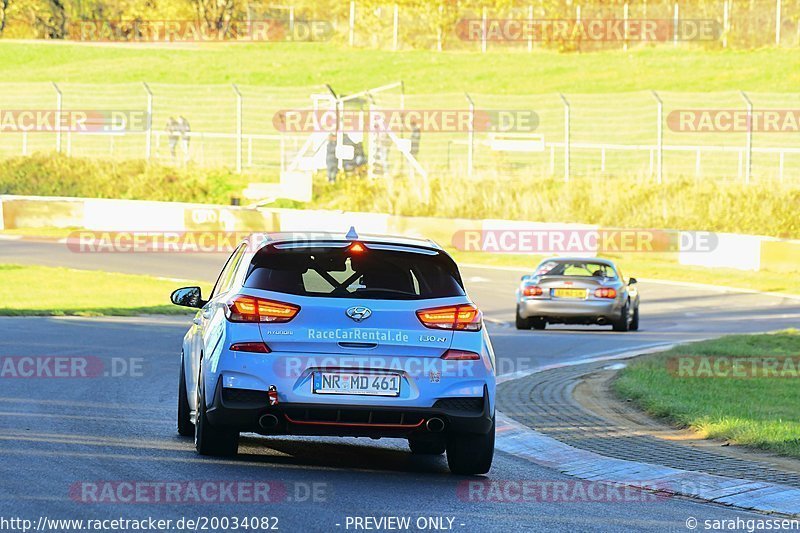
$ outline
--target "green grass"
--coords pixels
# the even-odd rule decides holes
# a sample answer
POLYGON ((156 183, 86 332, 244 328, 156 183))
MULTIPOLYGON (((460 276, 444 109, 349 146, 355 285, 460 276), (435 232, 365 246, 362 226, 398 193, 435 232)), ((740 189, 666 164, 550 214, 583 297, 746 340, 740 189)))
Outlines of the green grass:
POLYGON ((102 159, 69 157, 52 153, 41 153, 28 157, 14 157, 0 160, 0 194, 110 198, 229 204, 232 196, 239 196, 251 177, 246 174, 238 174, 226 168, 178 168, 148 163, 142 160, 112 161, 102 159))
POLYGON ((430 203, 421 203, 419 191, 423 184, 412 184, 399 180, 390 184, 383 180, 364 181, 348 180, 329 185, 321 181, 315 184, 315 199, 308 207, 392 213, 400 215, 450 217, 476 219, 493 218, 550 222, 576 222, 626 228, 666 228, 680 230, 711 231, 756 234, 787 238, 800 238, 800 220, 797 216, 797 207, 800 203, 800 185, 779 187, 767 184, 725 184, 711 181, 677 180, 660 186, 654 183, 638 183, 622 178, 583 181, 579 184, 566 184, 557 179, 511 181, 499 179, 472 183, 456 178, 441 178, 430 181, 430 203))
POLYGON ((651 415, 668 421, 680 427, 692 428, 707 438, 728 440, 734 443, 800 458, 800 412, 797 408, 798 390, 798 378, 713 378, 679 377, 669 371, 667 361, 671 358, 682 356, 745 357, 757 359, 772 356, 787 356, 800 357, 800 330, 790 330, 774 334, 730 336, 715 340, 681 346, 664 353, 634 360, 620 374, 613 387, 621 398, 629 398, 651 415))
POLYGON ((187 314, 189 309, 172 305, 169 301, 169 295, 176 288, 189 285, 200 285, 206 295, 210 289, 207 285, 186 281, 175 281, 146 276, 49 267, 2 264, 0 268, 0 285, 4 287, 4 296, 0 308, 0 315, 13 316, 61 316, 65 315, 88 316, 130 316, 144 314, 187 314))
POLYGON ((656 89, 668 91, 709 91, 738 89, 755 91, 784 92, 795 91, 800 82, 800 56, 792 49, 762 49, 751 51, 711 51, 701 48, 643 47, 628 51, 607 51, 588 54, 562 54, 552 51, 495 50, 484 55, 476 52, 388 51, 347 48, 330 43, 250 44, 163 45, 159 46, 16 42, 0 40, 0 78, 13 82, 53 81, 83 83, 125 83, 222 84, 235 83, 278 87, 330 84, 339 91, 352 92, 402 79, 409 93, 459 92, 463 91, 506 94, 534 94, 560 92, 601 93, 656 89))

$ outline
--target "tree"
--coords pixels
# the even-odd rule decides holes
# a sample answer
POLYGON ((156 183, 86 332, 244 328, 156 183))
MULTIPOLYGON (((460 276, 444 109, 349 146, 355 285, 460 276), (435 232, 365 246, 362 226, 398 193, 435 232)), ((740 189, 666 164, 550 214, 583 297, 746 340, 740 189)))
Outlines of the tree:
POLYGON ((34 2, 27 7, 31 22, 31 26, 35 29, 38 36, 50 39, 64 39, 66 35, 67 17, 63 0, 45 0, 41 2, 34 2))
POLYGON ((237 6, 235 0, 190 0, 194 6, 199 19, 206 24, 208 28, 213 30, 222 31, 227 34, 230 28, 230 24, 236 11, 237 6))
POLYGON ((0 0, 0 35, 2 35, 4 29, 6 24, 6 15, 8 7, 10 3, 10 0, 0 0))

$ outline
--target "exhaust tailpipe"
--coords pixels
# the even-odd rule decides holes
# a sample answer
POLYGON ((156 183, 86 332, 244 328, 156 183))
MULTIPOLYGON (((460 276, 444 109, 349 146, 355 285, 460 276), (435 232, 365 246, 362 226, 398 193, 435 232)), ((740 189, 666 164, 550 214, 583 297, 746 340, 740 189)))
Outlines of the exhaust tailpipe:
POLYGON ((261 428, 265 430, 269 430, 273 429, 278 426, 279 422, 278 418, 272 414, 264 414, 258 419, 258 424, 261 428))
POLYGON ((443 431, 445 426, 444 421, 439 418, 431 418, 426 422, 426 426, 427 430, 433 433, 438 433, 443 431))

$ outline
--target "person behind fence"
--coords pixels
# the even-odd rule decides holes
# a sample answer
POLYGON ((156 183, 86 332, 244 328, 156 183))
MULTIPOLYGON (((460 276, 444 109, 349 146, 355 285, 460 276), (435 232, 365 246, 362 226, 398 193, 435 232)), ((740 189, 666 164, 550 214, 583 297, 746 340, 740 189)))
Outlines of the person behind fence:
POLYGON ((181 115, 178 120, 178 129, 180 133, 182 147, 184 154, 184 158, 188 159, 191 128, 189 122, 185 117, 181 115))
POLYGON ((366 164, 367 160, 365 153, 363 142, 363 137, 362 140, 353 143, 354 151, 354 156, 353 160, 356 168, 360 167, 366 164))
POLYGON ((410 139, 411 143, 410 150, 411 155, 416 158, 419 151, 420 142, 421 136, 421 131, 419 126, 416 120, 412 120, 411 125, 411 132, 410 139))
POLYGON ((336 153, 337 141, 336 134, 329 133, 326 151, 326 163, 328 179, 328 183, 335 183, 338 170, 338 159, 336 153))
POLYGON ((176 157, 176 150, 177 146, 180 136, 180 128, 178 123, 174 117, 169 117, 165 129, 167 133, 168 137, 170 152, 173 159, 177 158, 176 157))
POLYGON ((353 147, 353 155, 352 159, 344 161, 343 165, 345 170, 349 172, 356 171, 368 162, 365 153, 363 143, 363 133, 359 132, 353 132, 352 134, 344 133, 342 141, 344 145, 353 147))

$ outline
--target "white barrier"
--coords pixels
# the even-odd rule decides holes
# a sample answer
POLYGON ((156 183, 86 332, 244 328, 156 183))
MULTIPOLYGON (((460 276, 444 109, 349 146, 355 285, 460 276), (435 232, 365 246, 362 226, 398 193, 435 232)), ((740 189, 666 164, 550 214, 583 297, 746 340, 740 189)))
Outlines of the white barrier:
POLYGON ((756 236, 721 233, 716 234, 718 239, 717 244, 712 252, 683 251, 679 252, 679 263, 683 265, 700 266, 710 268, 732 268, 742 270, 759 271, 761 267, 761 250, 762 242, 768 238, 756 236))
MULTIPOLYGON (((408 217, 377 213, 314 210, 255 208, 219 205, 127 200, 0 195, 0 229, 48 227, 77 227, 98 231, 213 231, 245 232, 249 231, 346 232, 354 225, 359 233, 383 234, 394 233, 425 238, 436 237, 443 246, 450 246, 455 235, 466 230, 476 230, 514 233, 521 230, 544 231, 589 231, 603 229, 595 225, 568 223, 547 223, 496 219, 474 220, 427 217, 408 217)), ((710 250, 682 250, 672 255, 680 264, 710 268, 728 268, 750 271, 800 272, 800 242, 757 236, 720 233, 713 235, 717 240, 710 250)), ((566 255, 595 256, 596 251, 566 255)), ((688 234, 700 232, 682 232, 688 234)))
POLYGON ((182 231, 185 227, 185 207, 181 204, 171 204, 160 202, 139 202, 99 199, 87 199, 84 203, 84 228, 91 230, 124 231, 182 231))
POLYGON ((351 226, 356 227, 358 232, 363 233, 384 234, 388 233, 388 220, 390 215, 383 214, 356 212, 344 212, 320 210, 286 210, 280 212, 280 231, 316 231, 347 232, 351 226))

